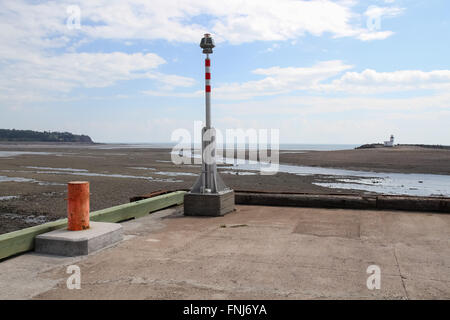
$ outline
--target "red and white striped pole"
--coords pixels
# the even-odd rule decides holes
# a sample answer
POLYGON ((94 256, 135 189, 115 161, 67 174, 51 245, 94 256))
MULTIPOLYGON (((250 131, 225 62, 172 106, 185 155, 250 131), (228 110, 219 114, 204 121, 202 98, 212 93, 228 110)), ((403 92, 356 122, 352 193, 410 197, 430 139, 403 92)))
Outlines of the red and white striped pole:
POLYGON ((202 170, 201 174, 189 192, 184 195, 184 215, 197 216, 221 216, 234 210, 235 203, 234 191, 227 187, 217 172, 217 167, 215 159, 215 149, 216 133, 211 123, 211 63, 208 55, 213 53, 214 41, 210 34, 205 34, 201 40, 200 45, 206 55, 205 64, 205 97, 206 121, 205 125, 202 129, 202 170))
POLYGON ((200 194, 210 193, 217 194, 217 193, 225 190, 229 190, 217 174, 217 169, 215 159, 215 130, 211 124, 211 62, 209 58, 209 54, 212 54, 215 46, 214 42, 210 34, 205 34, 200 43, 200 47, 203 49, 203 53, 206 54, 205 65, 205 96, 206 122, 205 127, 202 128, 202 173, 200 177, 191 189, 191 193, 202 193, 200 194))
POLYGON ((209 129, 211 128, 211 85, 210 80, 211 82, 211 77, 210 64, 211 62, 209 58, 209 54, 206 55, 205 64, 205 94, 206 114, 206 128, 209 129))

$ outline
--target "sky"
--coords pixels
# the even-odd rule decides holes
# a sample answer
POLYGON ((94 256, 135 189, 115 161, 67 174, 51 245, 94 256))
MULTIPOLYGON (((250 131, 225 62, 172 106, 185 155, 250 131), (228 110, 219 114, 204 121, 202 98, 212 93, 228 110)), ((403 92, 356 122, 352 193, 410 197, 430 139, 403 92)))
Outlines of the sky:
POLYGON ((136 143, 169 142, 173 131, 182 128, 194 131, 194 121, 204 120, 204 56, 199 45, 204 33, 210 33, 217 44, 211 57, 212 89, 212 124, 218 129, 279 129, 280 143, 355 144, 382 142, 394 134, 398 143, 450 144, 450 2, 446 0, 343 0, 339 1, 249 0, 206 1, 192 0, 98 0, 44 1, 0 0, 0 128, 63 131, 89 135, 95 142, 123 142, 136 143))

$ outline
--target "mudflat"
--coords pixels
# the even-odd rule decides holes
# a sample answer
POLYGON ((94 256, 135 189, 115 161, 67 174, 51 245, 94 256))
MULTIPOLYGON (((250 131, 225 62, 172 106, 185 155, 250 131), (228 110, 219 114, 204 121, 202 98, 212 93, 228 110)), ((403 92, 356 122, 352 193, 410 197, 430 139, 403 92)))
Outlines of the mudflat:
MULTIPOLYGON (((10 143, 0 145, 0 234, 61 218, 66 216, 66 183, 75 180, 85 180, 90 182, 91 198, 91 211, 97 210, 128 202, 131 197, 163 189, 168 190, 187 189, 191 187, 197 178, 201 169, 199 164, 176 165, 171 162, 170 149, 102 145, 54 144, 32 144, 10 143)), ((450 151, 408 147, 335 151, 280 151, 280 163, 359 170, 390 172, 450 174, 450 151)), ((318 181, 327 181, 332 182, 337 178, 318 174, 302 175, 279 173, 272 175, 260 175, 258 171, 246 172, 234 170, 225 165, 220 165, 219 171, 226 184, 236 190, 248 190, 289 191, 307 193, 358 194, 370 192, 360 190, 329 188, 313 184, 318 181)))

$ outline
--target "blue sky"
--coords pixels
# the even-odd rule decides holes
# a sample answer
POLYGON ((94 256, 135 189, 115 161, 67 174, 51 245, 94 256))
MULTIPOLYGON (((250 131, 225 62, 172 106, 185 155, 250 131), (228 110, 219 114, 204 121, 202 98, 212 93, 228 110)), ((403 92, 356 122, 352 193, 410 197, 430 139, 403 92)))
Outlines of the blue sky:
POLYGON ((293 1, 289 0, 227 1, 141 1, 16 1, 1 0, 0 6, 0 124, 2 128, 66 131, 88 134, 97 142, 169 142, 173 131, 179 128, 193 130, 195 121, 204 119, 203 60, 199 42, 204 32, 210 32, 217 42, 212 61, 213 126, 223 130, 235 128, 280 129, 280 143, 358 143, 381 142, 393 133, 400 143, 450 144, 450 2, 443 0, 420 1, 392 0, 293 1))

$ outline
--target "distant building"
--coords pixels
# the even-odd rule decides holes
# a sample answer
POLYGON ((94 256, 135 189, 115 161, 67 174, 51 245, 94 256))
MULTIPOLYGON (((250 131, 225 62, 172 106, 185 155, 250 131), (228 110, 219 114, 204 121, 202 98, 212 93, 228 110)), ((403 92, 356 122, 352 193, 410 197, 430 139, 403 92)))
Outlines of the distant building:
POLYGON ((393 147, 394 145, 394 136, 392 135, 391 134, 390 139, 389 141, 384 141, 384 146, 387 147, 393 147))

